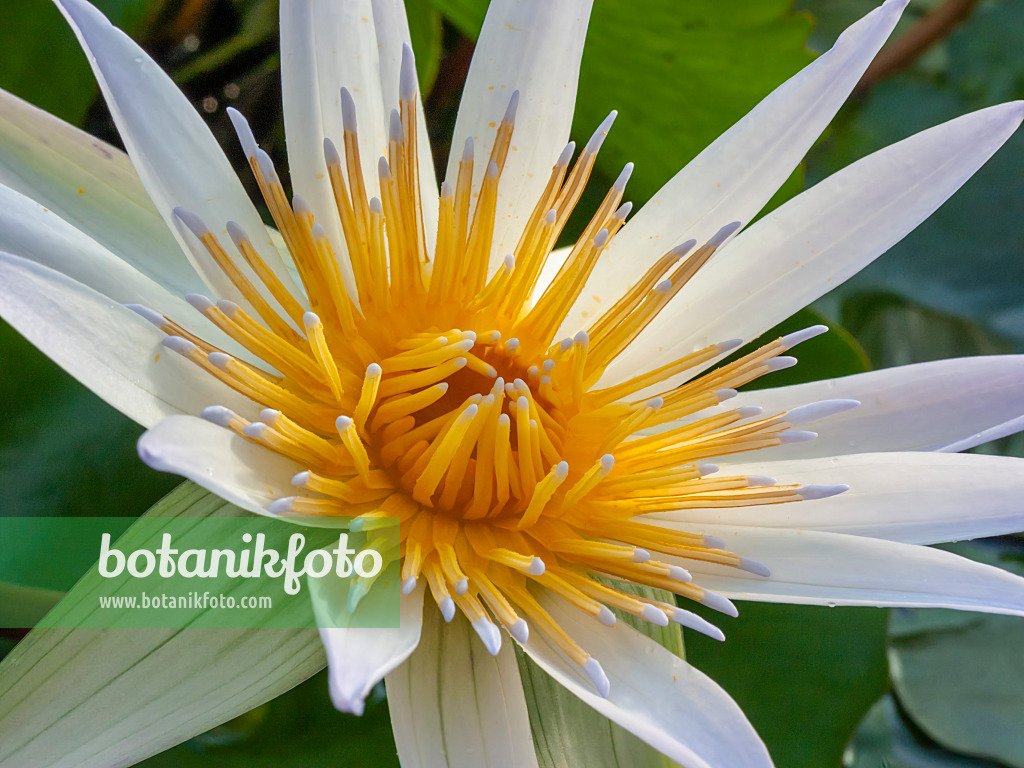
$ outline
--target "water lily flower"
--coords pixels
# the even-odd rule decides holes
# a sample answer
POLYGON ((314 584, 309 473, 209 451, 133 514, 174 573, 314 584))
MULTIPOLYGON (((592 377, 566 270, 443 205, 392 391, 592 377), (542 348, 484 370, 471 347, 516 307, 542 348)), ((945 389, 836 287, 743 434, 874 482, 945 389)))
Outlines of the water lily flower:
MULTIPOLYGON (((832 49, 786 83, 677 174, 633 217, 624 196, 632 165, 622 170, 575 245, 554 247, 586 184, 614 112, 579 149, 568 139, 591 0, 495 0, 490 6, 468 77, 444 182, 436 183, 402 2, 283 0, 281 11, 282 77, 292 196, 238 112, 231 119, 277 230, 268 230, 200 117, 147 55, 84 0, 56 0, 86 51, 131 159, 5 94, 0 129, 0 314, 106 401, 147 427, 138 452, 150 466, 182 475, 250 511, 303 525, 351 517, 359 529, 384 516, 401 519, 402 625, 394 630, 322 628, 335 706, 358 714, 370 689, 384 677, 403 765, 537 765, 511 637, 533 662, 598 711, 685 766, 766 766, 768 752, 735 703, 706 676, 617 618, 611 608, 661 626, 674 622, 722 640, 722 630, 684 607, 694 602, 734 617, 733 599, 836 605, 935 606, 1024 615, 1024 580, 924 545, 1024 528, 1024 464, 1015 459, 953 453, 1022 427, 1024 359, 1012 356, 950 360, 744 394, 742 385, 795 362, 788 352, 824 327, 790 334, 714 368, 728 354, 867 265, 931 214, 998 149, 1023 120, 1022 103, 1003 104, 952 120, 864 158, 748 226, 830 121, 897 22, 906 0, 890 0, 845 31, 832 49), (658 588, 680 598, 670 603, 620 588, 624 582, 658 588), (474 706, 459 705, 465 690, 477 693, 474 706)), ((318 615, 347 610, 313 590, 318 615)))

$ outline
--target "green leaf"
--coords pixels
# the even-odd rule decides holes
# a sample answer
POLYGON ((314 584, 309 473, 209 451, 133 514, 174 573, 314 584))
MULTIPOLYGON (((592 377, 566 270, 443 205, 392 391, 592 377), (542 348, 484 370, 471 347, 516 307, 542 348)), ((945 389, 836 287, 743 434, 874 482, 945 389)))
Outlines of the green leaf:
POLYGON ((740 604, 739 618, 728 620, 699 606, 687 606, 720 626, 727 636, 723 644, 689 631, 685 633, 688 660, 721 685, 739 704, 765 742, 777 768, 838 768, 846 744, 867 709, 887 690, 885 647, 887 611, 875 608, 837 608, 747 603, 740 604))
POLYGON ((33 627, 51 609, 61 600, 65 593, 52 590, 0 582, 0 627, 33 627))
POLYGON ((945 768, 991 768, 992 764, 987 761, 975 761, 965 756, 948 752, 932 744, 927 743, 911 730, 901 717, 891 696, 887 695, 873 706, 858 729, 844 757, 844 768, 945 768))
MULTIPOLYGON (((580 765, 589 768, 670 768, 676 764, 618 725, 613 723, 584 703, 537 667, 517 647, 516 651, 532 728, 534 743, 540 768, 575 768, 580 765)), ((613 608, 620 621, 624 621, 678 655, 684 656, 681 627, 673 623, 661 628, 613 608)), ((623 591, 670 603, 674 601, 673 596, 663 591, 637 585, 615 582, 614 586, 623 591)))
POLYGON ((443 40, 443 22, 441 14, 426 0, 406 0, 405 5, 410 31, 411 43, 416 56, 417 73, 421 92, 425 95, 429 93, 438 74, 443 40))
MULTIPOLYGON (((22 768, 27 765, 67 768, 84 765, 129 765, 239 715, 296 685, 324 666, 324 656, 317 632, 311 629, 214 630, 194 629, 33 630, 0 664, 0 768, 22 768)), ((147 513, 155 517, 227 515, 249 515, 192 484, 185 484, 147 513)), ((77 585, 65 600, 81 601, 82 585, 77 585)))
MULTIPOLYGON (((899 610, 893 612, 889 651, 894 691, 901 705, 916 725, 945 748, 971 755, 991 758, 1013 768, 1024 766, 1024 656, 1019 652, 1024 645, 1024 620, 1018 617, 948 611, 899 610)), ((1022 573, 1024 564, 1019 557, 1019 546, 1006 543, 952 545, 948 548, 968 557, 1022 573)))
MULTIPOLYGON (((36 0, 4 0, 4 22, 0 29, 0 87, 13 93, 74 124, 80 124, 99 91, 85 57, 80 51, 74 35, 53 3, 36 0)), ((162 5, 162 0, 96 0, 95 5, 109 17, 113 23, 130 33, 139 27, 150 12, 162 5)))

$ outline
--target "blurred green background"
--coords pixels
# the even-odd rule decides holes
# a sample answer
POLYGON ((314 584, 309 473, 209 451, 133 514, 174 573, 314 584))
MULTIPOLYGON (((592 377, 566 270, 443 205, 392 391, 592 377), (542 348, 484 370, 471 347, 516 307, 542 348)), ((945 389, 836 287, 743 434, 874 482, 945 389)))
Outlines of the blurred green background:
MULTIPOLYGON (((686 635, 686 656, 729 690, 761 733, 780 768, 1024 766, 1024 621, 938 611, 806 608, 744 604, 739 618, 725 623, 726 644, 686 635)), ((637 162, 628 196, 639 206, 673 173, 781 82, 828 47, 843 28, 877 4, 869 0, 649 0, 596 0, 581 77, 574 135, 585 138, 611 108, 621 113, 603 152, 591 188, 599 195, 626 161, 637 162)), ((795 327, 826 317, 835 332, 805 344, 787 383, 951 356, 1015 352, 1024 347, 1024 133, 1019 133, 937 214, 864 272, 791 322, 795 327)), ((875 149, 967 111, 1024 96, 1024 2, 1017 0, 915 0, 896 32, 887 67, 873 70, 772 206, 875 149)), ((179 481, 143 467, 133 447, 141 430, 69 378, 4 324, 0 326, 0 399, 8 409, 0 425, 0 473, 7 515, 139 515, 179 481)), ((172 74, 240 165, 224 107, 234 105, 249 117, 260 142, 286 169, 279 83, 276 0, 99 0, 96 5, 133 36, 172 74)), ((387 766, 398 764, 382 695, 375 696, 362 720, 339 714, 329 705, 323 673, 273 702, 149 761, 145 766, 387 766)), ((0 36, 0 86, 117 145, 119 140, 84 58, 59 13, 44 0, 6 0, 0 36)), ((487 3, 483 0, 406 0, 435 156, 442 168, 464 78, 487 3)), ((1024 573, 1023 540, 1008 536, 957 550, 1024 573)), ((1024 455, 1024 442, 1010 438, 981 450, 1024 455)), ((0 634, 0 655, 12 648, 23 633, 0 634)))

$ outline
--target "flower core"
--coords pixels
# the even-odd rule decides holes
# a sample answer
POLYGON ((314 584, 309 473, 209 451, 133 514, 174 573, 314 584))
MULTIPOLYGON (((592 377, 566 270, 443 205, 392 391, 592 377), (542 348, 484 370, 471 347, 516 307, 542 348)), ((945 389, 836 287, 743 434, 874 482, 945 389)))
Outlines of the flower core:
POLYGON ((333 188, 344 243, 332 243, 301 197, 288 198, 268 155, 258 148, 242 116, 231 114, 260 189, 297 269, 306 297, 292 295, 236 224, 226 224, 238 256, 233 256, 194 212, 175 211, 249 306, 190 294, 188 301, 250 354, 246 359, 228 354, 151 309, 133 307, 167 334, 163 343, 265 408, 251 419, 215 405, 201 415, 304 466, 291 482, 300 490, 269 505, 277 515, 354 517, 353 529, 371 528, 382 517, 400 518, 403 591, 411 592, 422 578, 447 621, 461 610, 493 654, 500 648, 499 623, 523 643, 531 626, 553 640, 606 696, 609 684, 598 662, 544 610, 535 591, 545 588, 610 626, 616 622, 610 607, 663 626, 672 620, 721 639, 720 630, 670 602, 643 598, 614 586, 622 581, 648 585, 735 615, 729 600, 696 584, 685 566, 699 561, 769 575, 766 568, 711 537, 646 522, 640 516, 659 511, 793 502, 842 492, 846 486, 778 486, 771 477, 718 476, 708 459, 815 437, 796 426, 857 404, 853 401, 829 401, 766 417, 757 408, 715 409, 745 383, 796 361, 784 353, 823 327, 789 335, 703 375, 699 373, 741 342, 728 340, 611 386, 597 387, 603 372, 740 226, 732 222, 703 246, 691 241, 672 249, 588 327, 567 339, 554 338, 600 257, 631 211, 622 198, 632 165, 625 167, 550 283, 541 287, 541 273, 586 184, 614 113, 602 124, 573 164, 574 144, 559 156, 515 250, 495 266, 490 263, 499 187, 512 139, 519 93, 513 93, 489 157, 478 158, 468 140, 454 184, 442 184, 435 245, 428 240, 419 193, 415 75, 410 50, 403 55, 400 107, 391 114, 388 156, 377 165, 381 198, 368 198, 352 98, 342 90, 343 150, 325 140, 325 168, 333 188), (483 182, 474 190, 473 168, 485 162, 483 182), (691 371, 682 387, 665 382, 691 371))

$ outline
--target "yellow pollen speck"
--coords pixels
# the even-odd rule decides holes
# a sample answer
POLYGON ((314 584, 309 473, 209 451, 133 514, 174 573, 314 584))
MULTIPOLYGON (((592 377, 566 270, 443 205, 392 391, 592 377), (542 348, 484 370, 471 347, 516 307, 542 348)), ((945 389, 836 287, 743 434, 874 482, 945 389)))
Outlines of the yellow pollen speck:
POLYGON ((78 194, 84 194, 84 189, 81 187, 80 186, 77 190, 78 194))

